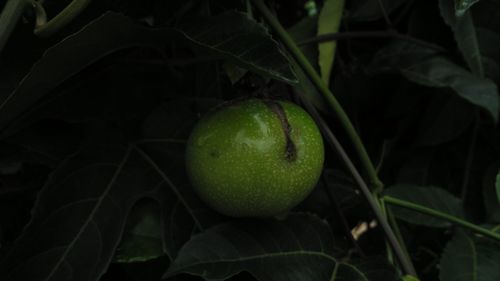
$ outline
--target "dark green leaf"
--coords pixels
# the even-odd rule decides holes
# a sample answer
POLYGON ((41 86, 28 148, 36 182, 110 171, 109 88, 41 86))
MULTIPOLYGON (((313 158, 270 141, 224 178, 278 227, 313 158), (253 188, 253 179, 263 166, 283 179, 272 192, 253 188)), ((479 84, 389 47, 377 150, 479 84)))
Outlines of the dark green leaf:
POLYGON ((62 83, 79 72, 86 67, 114 51, 135 46, 147 46, 155 43, 156 38, 149 36, 147 29, 135 24, 132 20, 116 13, 106 13, 88 25, 80 31, 70 36, 48 50, 40 60, 36 63, 28 74, 21 82, 17 89, 0 102, 0 128, 4 128, 11 122, 62 83))
MULTIPOLYGON (((418 204, 456 217, 463 217, 463 213, 461 200, 457 198, 445 190, 437 187, 425 187, 408 184, 399 184, 389 187, 384 193, 385 195, 418 204)), ((432 227, 448 227, 452 224, 444 220, 427 215, 401 207, 391 206, 392 209, 395 216, 410 223, 432 227)))
POLYGON ((264 27, 248 17, 246 14, 234 12, 227 12, 216 17, 193 19, 181 25, 179 29, 175 29, 171 32, 179 33, 189 42, 214 53, 222 58, 228 59, 240 66, 258 73, 267 76, 292 84, 297 82, 294 74, 291 70, 288 59, 281 50, 277 42, 273 40, 267 31, 264 27))
POLYGON ((246 271, 259 280, 264 281, 295 280, 299 281, 344 280, 360 281, 375 280, 398 280, 392 269, 379 260, 351 263, 341 262, 336 259, 335 242, 332 238, 332 234, 327 223, 311 215, 292 214, 284 221, 262 220, 241 220, 216 226, 192 238, 182 249, 166 273, 166 277, 182 273, 187 273, 200 276, 207 280, 224 280, 242 271, 246 271))
POLYGON ((127 219, 122 239, 115 252, 114 261, 121 263, 142 262, 150 260, 164 255, 161 233, 162 234, 160 218, 160 210, 158 204, 154 201, 150 199, 148 200, 140 200, 132 209, 127 219))
POLYGON ((109 12, 87 25, 80 31, 67 38, 48 50, 39 62, 35 64, 30 72, 23 80, 17 89, 0 102, 0 128, 4 128, 25 111, 62 83, 78 73, 86 67, 112 52, 122 49, 140 46, 160 48, 169 42, 182 43, 209 51, 213 55, 218 58, 230 60, 240 66, 270 77, 291 83, 295 83, 295 78, 288 61, 276 43, 262 26, 241 13, 229 12, 216 17, 196 19, 178 28, 167 28, 159 29, 147 28, 120 14, 109 12))
POLYGON ((141 159, 140 155, 132 148, 107 145, 89 148, 67 160, 54 172, 49 181, 39 195, 31 221, 20 238, 16 242, 12 250, 2 262, 0 275, 2 280, 97 280, 104 272, 113 255, 116 246, 118 242, 130 208, 138 198, 155 191, 163 183, 161 177, 141 159))
MULTIPOLYGON (((131 146, 127 148, 108 145, 88 148, 68 160, 57 169, 40 194, 33 212, 33 219, 2 264, 1 280, 97 280, 103 273, 111 259, 118 243, 130 209, 137 200, 146 196, 156 195, 163 200, 162 208, 189 214, 192 226, 202 230, 212 212, 203 206, 186 184, 180 159, 184 155, 178 145, 158 141, 150 145, 143 143, 144 147, 131 146), (151 151, 156 152, 153 159, 147 153, 151 151)), ((165 251, 171 256, 175 256, 178 245, 172 243, 189 239, 191 232, 186 237, 182 237, 176 241, 165 241, 165 251)), ((189 227, 190 221, 184 219, 183 223, 189 227)), ((172 235, 185 235, 185 232, 172 235)))
POLYGON ((497 266, 500 259, 500 245, 494 242, 469 235, 460 230, 447 245, 440 260, 440 281, 460 281, 464 280, 485 281, 495 281, 500 280, 500 268, 497 266))
POLYGON ((456 7, 461 5, 457 2, 469 2, 471 1, 449 0, 440 0, 439 3, 441 14, 445 21, 452 29, 459 48, 467 63, 472 72, 481 77, 484 77, 484 69, 480 47, 476 30, 471 13, 465 9, 455 9, 456 7), (462 15, 457 16, 454 11, 462 15))
POLYGON ((460 67, 444 57, 436 54, 435 50, 426 48, 412 43, 397 41, 383 49, 377 53, 371 67, 377 71, 386 70, 395 70, 399 72, 408 79, 416 83, 431 87, 446 88, 450 88, 458 94, 458 96, 484 109, 492 116, 495 121, 498 119, 499 105, 498 88, 491 80, 479 77, 460 67))

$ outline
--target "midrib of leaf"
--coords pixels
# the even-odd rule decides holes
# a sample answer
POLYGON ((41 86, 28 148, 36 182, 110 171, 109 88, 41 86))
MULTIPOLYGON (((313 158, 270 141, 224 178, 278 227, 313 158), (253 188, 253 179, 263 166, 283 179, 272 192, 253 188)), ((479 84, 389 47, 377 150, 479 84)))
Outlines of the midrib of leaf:
POLYGON ((56 264, 52 269, 48 276, 45 279, 46 281, 51 279, 53 275, 64 261, 66 257, 72 248, 83 232, 87 227, 92 220, 97 211, 100 207, 104 199, 107 195, 113 186, 115 182, 122 170, 131 152, 131 147, 129 146, 122 160, 118 166, 109 183, 103 193, 100 197, 92 211, 89 215, 87 219, 75 237, 67 247, 56 264))
POLYGON ((163 179, 171 188, 171 189, 176 195, 179 200, 186 209, 193 219, 196 225, 199 230, 203 230, 204 228, 196 217, 188 203, 185 201, 180 192, 179 192, 177 187, 154 161, 149 155, 136 145, 133 145, 134 149, 152 166, 163 179))
POLYGON ((176 268, 174 272, 178 272, 182 271, 191 267, 205 264, 226 263, 243 262, 258 259, 276 258, 283 257, 298 255, 311 256, 315 256, 324 258, 337 264, 337 260, 331 256, 321 252, 306 251, 302 250, 300 251, 295 251, 276 253, 263 254, 231 259, 226 259, 212 260, 209 262, 201 261, 194 263, 189 264, 182 267, 176 268))

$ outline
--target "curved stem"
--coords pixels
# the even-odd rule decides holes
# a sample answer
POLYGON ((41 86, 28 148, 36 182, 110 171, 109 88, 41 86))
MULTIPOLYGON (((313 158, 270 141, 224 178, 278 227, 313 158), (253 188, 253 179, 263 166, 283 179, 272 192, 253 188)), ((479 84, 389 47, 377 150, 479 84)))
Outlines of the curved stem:
POLYGON ((294 41, 285 30, 263 2, 263 0, 253 0, 254 4, 259 10, 263 16, 295 58, 297 62, 320 92, 333 110, 342 125, 355 148, 369 179, 375 190, 380 190, 383 188, 383 184, 379 179, 377 173, 365 148, 352 123, 346 113, 313 67, 294 41))
POLYGON ((386 202, 390 204, 408 209, 415 211, 445 220, 460 226, 467 228, 485 236, 492 238, 496 240, 500 241, 500 234, 466 221, 457 217, 441 212, 437 210, 407 201, 396 198, 389 196, 384 196, 383 199, 386 202))
POLYGON ((53 18, 46 23, 40 26, 37 26, 34 31, 35 34, 42 37, 47 37, 51 35, 59 30, 65 26, 75 18, 87 7, 91 0, 74 0, 58 14, 53 18))
POLYGON ((2 10, 0 16, 0 53, 2 52, 3 48, 8 40, 9 37, 21 17, 24 10, 30 3, 30 0, 8 0, 2 10))

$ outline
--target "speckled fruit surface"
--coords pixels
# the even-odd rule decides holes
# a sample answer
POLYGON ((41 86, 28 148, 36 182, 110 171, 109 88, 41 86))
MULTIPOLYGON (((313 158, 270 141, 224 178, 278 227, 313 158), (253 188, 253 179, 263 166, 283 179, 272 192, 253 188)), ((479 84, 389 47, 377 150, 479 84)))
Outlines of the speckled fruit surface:
POLYGON ((320 176, 324 159, 324 146, 320 132, 313 120, 302 108, 289 102, 253 99, 228 104, 211 111, 196 124, 188 140, 186 154, 186 167, 189 178, 195 190, 204 202, 219 212, 232 217, 263 217, 283 214, 299 203, 312 191, 320 176))

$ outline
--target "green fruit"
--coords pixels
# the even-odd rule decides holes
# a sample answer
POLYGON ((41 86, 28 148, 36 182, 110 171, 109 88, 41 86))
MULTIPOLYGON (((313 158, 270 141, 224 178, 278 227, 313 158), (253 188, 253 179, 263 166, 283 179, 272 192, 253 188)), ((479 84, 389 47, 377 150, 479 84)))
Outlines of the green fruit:
POLYGON ((249 99, 224 105, 210 112, 197 123, 188 140, 186 155, 186 167, 191 183, 201 199, 214 209, 226 215, 236 217, 263 217, 280 215, 285 213, 304 199, 310 193, 320 177, 324 159, 324 148, 321 135, 314 121, 302 108, 289 102, 268 100, 249 99))

